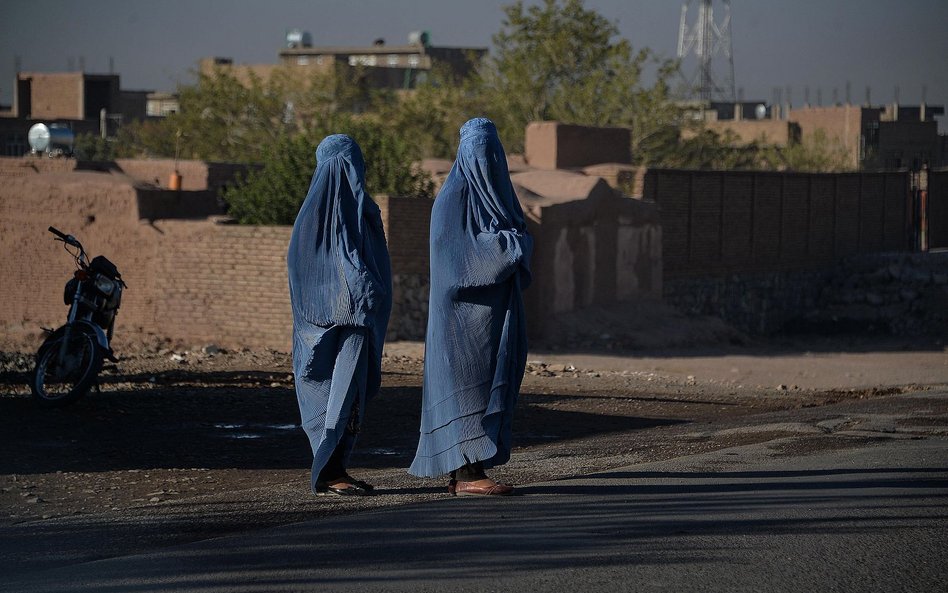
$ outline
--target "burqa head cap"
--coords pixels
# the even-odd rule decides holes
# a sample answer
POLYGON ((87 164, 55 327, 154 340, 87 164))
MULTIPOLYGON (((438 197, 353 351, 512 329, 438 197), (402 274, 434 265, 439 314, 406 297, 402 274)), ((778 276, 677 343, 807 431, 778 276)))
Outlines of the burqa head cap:
POLYGON ((316 152, 317 163, 321 163, 335 157, 340 156, 358 168, 360 172, 364 172, 364 159, 360 148, 353 138, 345 134, 334 134, 328 136, 322 140, 318 146, 316 152))
POLYGON ((468 120, 460 129, 460 136, 462 144, 466 141, 472 142, 485 141, 498 138, 497 130, 494 124, 490 119, 479 117, 468 120))

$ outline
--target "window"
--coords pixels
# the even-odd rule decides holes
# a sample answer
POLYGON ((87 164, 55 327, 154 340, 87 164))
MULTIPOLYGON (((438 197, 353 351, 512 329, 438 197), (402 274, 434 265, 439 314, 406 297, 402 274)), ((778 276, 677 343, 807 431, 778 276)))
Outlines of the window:
POLYGON ((359 65, 364 66, 369 66, 373 67, 377 65, 377 59, 375 55, 350 55, 349 58, 349 66, 355 66, 359 65))
POLYGON ((307 56, 298 56, 297 59, 297 64, 300 66, 305 66, 309 64, 309 57, 307 56))

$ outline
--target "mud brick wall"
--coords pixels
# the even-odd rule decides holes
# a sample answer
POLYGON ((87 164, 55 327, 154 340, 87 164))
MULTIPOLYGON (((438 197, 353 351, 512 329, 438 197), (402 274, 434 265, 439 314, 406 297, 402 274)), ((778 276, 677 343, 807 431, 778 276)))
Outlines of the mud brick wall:
MULTIPOLYGON (((285 259, 291 227, 218 224, 212 220, 144 219, 142 207, 155 191, 138 189, 121 176, 91 172, 72 172, 9 177, 0 186, 0 244, 8 256, 0 260, 0 302, 0 348, 35 348, 42 339, 41 327, 56 327, 65 321, 66 308, 62 302, 63 286, 74 270, 72 261, 46 229, 50 224, 78 237, 91 255, 104 254, 116 263, 127 284, 114 340, 117 348, 167 339, 179 346, 192 347, 212 343, 225 347, 290 349, 292 324, 285 259)), ((381 197, 380 201, 392 253, 395 296, 391 337, 401 339, 423 337, 427 311, 428 230, 431 200, 381 197)))
POLYGON ((850 254, 910 250, 909 176, 905 173, 816 174, 650 170, 646 174, 644 196, 658 204, 663 230, 663 257, 665 278, 673 278, 781 270, 808 269, 824 266, 850 254))
POLYGON ((902 252, 911 250, 909 178, 906 173, 801 174, 793 173, 713 172, 651 170, 646 174, 644 198, 656 201, 663 231, 664 300, 689 313, 717 315, 747 332, 771 334, 814 307, 829 273, 842 258, 882 252, 902 252))
POLYGON ((218 190, 222 187, 232 184, 238 175, 243 175, 258 166, 229 163, 212 163, 194 160, 180 160, 176 162, 172 159, 117 159, 114 166, 133 179, 167 189, 171 174, 177 170, 181 176, 181 190, 218 190))
POLYGON ((151 303, 154 297, 150 291, 155 261, 159 252, 156 231, 139 222, 136 191, 130 184, 107 174, 87 172, 72 172, 5 177, 0 185, 0 244, 5 255, 0 261, 0 300, 3 304, 0 315, 0 339, 6 346, 22 344, 33 346, 41 339, 41 327, 55 327, 63 323, 66 313, 62 298, 64 285, 75 269, 73 261, 46 230, 51 225, 80 238, 90 255, 104 254, 117 264, 130 288, 125 295, 119 323, 123 337, 155 326, 151 303))
POLYGON ((31 79, 31 103, 29 111, 25 112, 25 106, 19 106, 21 117, 29 117, 33 119, 85 119, 83 109, 84 77, 82 73, 19 73, 18 78, 19 84, 23 84, 20 80, 31 79))
POLYGON ((583 126, 549 121, 529 122, 525 130, 525 158, 531 167, 550 170, 555 169, 576 168, 603 163, 613 163, 628 164, 632 162, 631 147, 631 132, 628 128, 583 126))
POLYGON ((789 121, 799 126, 801 136, 804 141, 813 138, 818 131, 822 130, 830 140, 834 140, 843 146, 848 153, 849 165, 853 167, 859 167, 860 138, 865 125, 870 118, 878 120, 878 115, 871 116, 863 107, 856 105, 842 105, 823 107, 809 107, 790 110, 788 117, 789 121))
POLYGON ((176 165, 174 159, 121 159, 99 162, 81 161, 71 158, 49 158, 43 155, 34 156, 29 155, 21 157, 0 157, 0 177, 32 175, 39 173, 65 172, 85 170, 123 174, 133 181, 162 188, 167 188, 171 173, 177 169, 182 178, 181 189, 185 191, 209 191, 216 194, 220 189, 234 183, 237 178, 260 166, 230 163, 208 163, 203 161, 179 160, 176 165))
POLYGON ((78 161, 68 158, 49 158, 44 155, 37 156, 11 157, 0 157, 0 178, 7 177, 16 177, 40 173, 59 172, 69 172, 78 168, 78 161))
MULTIPOLYGON (((170 219, 172 209, 147 206, 150 200, 167 197, 161 190, 143 189, 123 175, 86 171, 10 176, 0 186, 0 244, 9 256, 0 260, 0 300, 0 348, 35 348, 42 339, 41 327, 56 327, 64 321, 63 286, 74 270, 71 260, 45 229, 51 224, 80 238, 91 255, 104 254, 115 262, 129 286, 119 315, 115 341, 116 348, 165 340, 187 348, 212 343, 227 348, 247 347, 289 350, 291 343, 291 317, 285 259, 291 228, 218 224, 212 219, 170 219)), ((549 316, 589 306, 661 295, 661 236, 655 204, 615 197, 543 206, 529 222, 535 237, 534 284, 525 295, 532 334, 540 334, 549 316)), ((378 196, 393 265, 393 310, 389 339, 423 339, 427 320, 430 216, 432 200, 378 196)))
POLYGON ((382 195, 374 197, 381 210, 386 230, 386 236, 392 261, 393 305, 387 337, 391 340, 424 340, 427 321, 429 286, 429 233, 431 210, 434 200, 413 198, 390 197, 382 195))
POLYGON ((600 306, 645 299, 660 299, 662 293, 661 230, 655 205, 617 196, 597 198, 544 206, 528 218, 528 227, 534 238, 534 254, 532 260, 533 283, 524 294, 530 336, 542 337, 551 319, 557 315, 593 306, 600 306))
POLYGON ((202 221, 155 221, 154 228, 161 236, 152 238, 160 245, 153 272, 157 286, 153 284, 152 316, 156 333, 198 345, 210 342, 226 346, 263 346, 286 351, 291 347, 292 315, 289 300, 285 258, 292 228, 287 226, 259 226, 225 225, 202 221))

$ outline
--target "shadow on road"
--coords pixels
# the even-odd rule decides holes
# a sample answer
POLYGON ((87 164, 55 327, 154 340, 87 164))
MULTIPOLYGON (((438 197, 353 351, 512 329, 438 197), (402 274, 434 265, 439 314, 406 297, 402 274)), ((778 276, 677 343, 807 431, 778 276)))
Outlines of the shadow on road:
MULTIPOLYGON (((754 549, 774 545, 773 535, 837 537, 878 537, 947 520, 948 481, 943 467, 878 467, 870 469, 832 468, 809 471, 723 472, 615 472, 601 477, 626 481, 619 485, 594 486, 570 481, 521 489, 525 495, 508 499, 446 499, 440 502, 310 522, 227 540, 226 545, 210 542, 156 551, 135 564, 78 567, 86 579, 75 580, 72 591, 148 591, 168 589, 209 592, 229 585, 242 592, 241 582, 280 589, 347 585, 415 585, 510 574, 554 575, 563 570, 611 570, 617 567, 732 564, 748 541, 754 549), (737 482, 707 483, 710 478, 726 477, 737 482), (741 536, 756 536, 751 540, 737 540, 741 536)), ((63 532, 96 528, 79 520, 60 525, 36 525, 22 545, 56 540, 63 532)), ((117 530, 153 530, 153 526, 115 525, 117 530)))
MULTIPOLYGON (((0 474, 39 474, 59 471, 86 472, 137 469, 177 468, 308 469, 311 457, 308 441, 299 426, 299 411, 292 387, 269 385, 287 374, 237 371, 204 373, 170 371, 152 374, 108 376, 101 393, 94 392, 65 409, 41 409, 28 396, 0 397, 0 445, 5 453, 0 459, 0 474), (121 388, 131 383, 145 385, 144 389, 121 388)), ((372 401, 351 465, 364 468, 408 467, 417 445, 421 392, 419 387, 387 387, 372 401)), ((642 418, 598 412, 555 410, 539 404, 570 396, 522 394, 515 421, 517 445, 523 446, 621 431, 638 430, 682 421, 642 418)))

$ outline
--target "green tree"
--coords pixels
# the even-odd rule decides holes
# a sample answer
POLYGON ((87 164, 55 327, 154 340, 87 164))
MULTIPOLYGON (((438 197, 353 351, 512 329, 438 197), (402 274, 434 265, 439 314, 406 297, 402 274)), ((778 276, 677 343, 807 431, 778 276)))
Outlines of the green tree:
POLYGON ((767 154, 770 167, 775 169, 804 172, 842 172, 854 170, 850 153, 839 141, 829 138, 823 129, 817 129, 812 136, 805 138, 798 142, 792 142, 784 147, 771 147, 767 154))
POLYGON ((647 49, 635 51, 627 40, 618 37, 618 29, 613 23, 593 10, 586 9, 581 0, 544 0, 543 4, 527 6, 520 0, 504 8, 506 16, 503 27, 493 38, 494 50, 478 74, 489 114, 494 118, 512 151, 522 150, 524 126, 530 121, 551 120, 590 125, 614 125, 628 123, 634 112, 630 107, 638 93, 643 68, 652 56, 647 49))
POLYGON ((410 143, 402 135, 398 129, 375 118, 365 117, 351 119, 348 125, 342 125, 339 131, 349 134, 358 142, 366 159, 366 186, 371 193, 385 194, 403 197, 432 197, 434 185, 430 176, 414 164, 421 156, 417 146, 410 143))
POLYGON ((109 161, 114 158, 111 141, 96 134, 90 134, 86 133, 77 135, 74 142, 73 152, 78 160, 98 161, 109 161))
POLYGON ((417 157, 414 147, 407 143, 395 130, 372 117, 350 117, 336 121, 331 129, 312 130, 312 134, 286 135, 268 147, 261 169, 252 172, 222 194, 230 215, 245 224, 292 224, 307 192, 315 164, 315 150, 320 140, 329 133, 347 133, 358 142, 366 158, 366 188, 372 194, 385 194, 410 197, 430 197, 434 188, 430 176, 413 165, 417 157))
POLYGON ((668 150, 660 160, 660 167, 708 170, 742 170, 768 168, 764 148, 755 143, 742 144, 736 135, 728 130, 721 134, 714 130, 701 129, 687 134, 675 143, 673 150, 668 150))
POLYGON ((228 207, 228 213, 242 224, 292 224, 307 191, 315 164, 315 146, 310 139, 303 135, 291 136, 287 135, 268 146, 260 169, 251 171, 246 177, 240 178, 235 186, 224 190, 223 198, 228 207))
POLYGON ((470 117, 485 113, 479 100, 480 94, 474 78, 461 79, 454 76, 445 69, 435 67, 426 80, 410 93, 404 93, 391 97, 377 96, 372 108, 379 120, 383 121, 422 157, 453 158, 458 147, 460 126, 470 117))
MULTIPOLYGON (((655 83, 650 87, 639 87, 627 105, 627 109, 619 123, 630 128, 631 134, 631 151, 635 163, 639 165, 673 167, 681 159, 680 145, 686 137, 700 133, 700 125, 688 118, 687 110, 676 101, 672 95, 670 82, 677 72, 678 62, 653 58, 649 60, 656 66, 655 83)), ((705 144, 710 140, 705 138, 705 144)), ((706 145, 705 150, 711 147, 706 145)))
POLYGON ((124 127, 125 134, 118 136, 122 154, 174 157, 176 134, 181 133, 180 158, 235 162, 259 162, 269 146, 277 140, 287 127, 284 97, 271 84, 250 73, 246 81, 239 80, 235 75, 226 69, 219 68, 210 73, 199 73, 197 84, 179 86, 179 111, 158 122, 148 121, 124 127))

